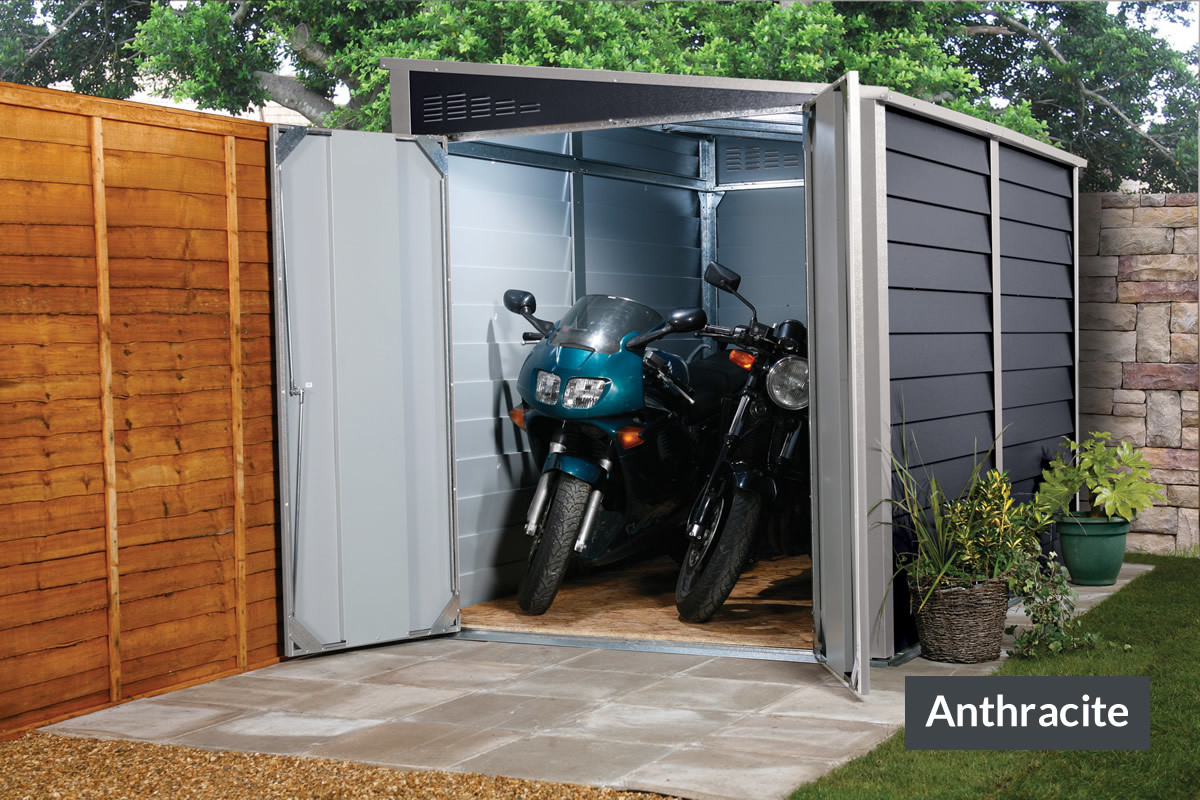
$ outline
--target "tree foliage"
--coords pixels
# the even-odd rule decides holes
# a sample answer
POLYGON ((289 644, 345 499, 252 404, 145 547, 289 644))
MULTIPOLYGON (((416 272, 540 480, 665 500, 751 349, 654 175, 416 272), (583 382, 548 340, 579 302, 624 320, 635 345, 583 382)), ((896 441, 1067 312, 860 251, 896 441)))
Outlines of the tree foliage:
POLYGON ((3 0, 0 4, 0 80, 42 86, 65 82, 70 83, 75 91, 97 96, 125 98, 137 91, 138 61, 127 47, 133 40, 139 25, 148 18, 151 10, 150 0, 3 0))
POLYGON ((378 59, 398 57, 826 82, 849 70, 858 70, 863 83, 877 84, 979 116, 1064 147, 1091 160, 1084 188, 1113 189, 1124 177, 1145 180, 1156 190, 1194 191, 1196 180, 1196 107, 1195 52, 1178 54, 1152 32, 1156 19, 1182 16, 1187 3, 1124 2, 1111 14, 1106 3, 931 2, 803 3, 743 2, 537 2, 330 0, 10 0, 0 7, 0 69, 5 79, 41 84, 69 78, 77 90, 119 96, 131 92, 134 64, 158 91, 234 113, 273 98, 323 125, 379 130, 390 120, 387 76, 378 59), (332 100, 339 84, 350 90, 348 104, 332 100), (41 39, 53 33, 53 43, 30 55, 41 39), (121 49, 135 26, 139 29, 131 48, 121 49))

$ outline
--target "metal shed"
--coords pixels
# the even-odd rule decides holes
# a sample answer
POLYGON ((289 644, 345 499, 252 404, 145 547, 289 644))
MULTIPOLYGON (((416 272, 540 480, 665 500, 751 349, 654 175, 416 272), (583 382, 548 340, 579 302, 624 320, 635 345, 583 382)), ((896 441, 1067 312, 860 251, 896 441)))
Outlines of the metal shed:
POLYGON ((991 124, 880 88, 861 86, 852 72, 830 85, 385 59, 391 74, 391 134, 276 128, 273 137, 280 497, 284 559, 285 654, 298 655, 459 630, 461 608, 511 591, 525 554, 519 521, 538 472, 506 414, 517 395, 512 383, 523 360, 520 321, 503 310, 501 294, 514 285, 534 291, 545 316, 555 318, 585 291, 627 295, 661 308, 702 304, 717 321, 742 320, 699 280, 704 263, 717 256, 739 271, 764 320, 795 315, 809 326, 813 390, 813 651, 764 657, 819 660, 858 691, 867 691, 870 659, 891 659, 907 644, 893 622, 893 543, 883 504, 893 482, 886 451, 907 447, 947 485, 961 484, 974 457, 999 437, 993 464, 1010 472, 1016 491, 1028 490, 1057 438, 1077 431, 1076 191, 1081 159, 991 124))

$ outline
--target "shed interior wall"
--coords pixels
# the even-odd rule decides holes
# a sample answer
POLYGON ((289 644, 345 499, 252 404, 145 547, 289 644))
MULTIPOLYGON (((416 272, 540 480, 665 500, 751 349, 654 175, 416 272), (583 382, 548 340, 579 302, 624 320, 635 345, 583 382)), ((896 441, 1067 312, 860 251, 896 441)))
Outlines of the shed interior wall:
MULTIPOLYGON (((450 255, 454 304, 454 367, 458 477, 460 583, 464 607, 512 593, 523 569, 529 540, 523 533, 523 518, 542 465, 534 463, 524 436, 506 416, 520 400, 515 381, 528 351, 519 343, 528 323, 504 309, 501 300, 505 288, 524 288, 536 294, 539 317, 555 319, 582 293, 599 293, 630 297, 664 312, 676 307, 704 305, 702 209, 699 190, 599 175, 457 155, 451 146, 450 255)), ((718 207, 715 246, 729 249, 713 253, 744 275, 743 290, 759 301, 760 318, 774 323, 777 312, 804 319, 803 189, 794 187, 728 191, 718 207)), ((647 128, 495 139, 488 142, 535 153, 549 153, 690 179, 701 178, 701 137, 647 128)), ((710 316, 726 325, 746 322, 749 311, 728 297, 723 308, 709 307, 710 316)), ((700 342, 688 337, 665 345, 684 355, 696 349, 700 342)), ((738 181, 778 179, 777 173, 743 171, 738 181)), ((798 141, 787 144, 799 154, 798 141)))

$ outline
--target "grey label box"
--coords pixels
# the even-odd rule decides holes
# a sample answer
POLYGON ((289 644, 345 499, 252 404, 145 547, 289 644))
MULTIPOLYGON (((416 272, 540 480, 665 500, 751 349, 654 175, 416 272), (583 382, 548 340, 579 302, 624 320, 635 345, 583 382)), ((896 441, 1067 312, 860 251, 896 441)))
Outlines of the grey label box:
POLYGON ((905 747, 911 750, 1148 750, 1150 746, 1150 677, 1044 677, 1040 676, 912 677, 905 678, 905 747))

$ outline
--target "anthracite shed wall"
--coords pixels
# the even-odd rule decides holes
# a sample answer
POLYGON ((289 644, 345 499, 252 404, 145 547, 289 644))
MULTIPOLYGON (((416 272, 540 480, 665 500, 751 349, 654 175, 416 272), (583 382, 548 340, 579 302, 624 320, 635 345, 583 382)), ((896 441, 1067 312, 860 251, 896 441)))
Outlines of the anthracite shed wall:
POLYGON ((1075 435, 1074 382, 1074 338, 1072 229, 1074 223, 1072 174, 1069 168, 1001 145, 999 155, 1001 237, 1002 421, 1006 429, 1003 439, 1003 464, 1010 474, 1014 492, 1032 492, 1046 460, 1058 448, 1062 437, 1075 435))
POLYGON ((886 120, 889 287, 893 452, 934 475, 954 495, 1002 429, 1001 452, 984 463, 1008 470, 1014 493, 1032 493, 1044 464, 1065 437, 1075 435, 1074 360, 1073 176, 1070 168, 1003 145, 994 146, 988 139, 889 110, 886 120), (998 208, 993 209, 992 169, 996 169, 998 208), (995 408, 997 393, 1002 401, 999 415, 995 408), (998 260, 998 282, 992 275, 998 260))
POLYGON ((912 467, 924 466, 955 495, 968 477, 976 457, 988 451, 994 436, 994 417, 989 140, 890 111, 886 115, 887 177, 889 334, 893 432, 892 451, 912 467))

